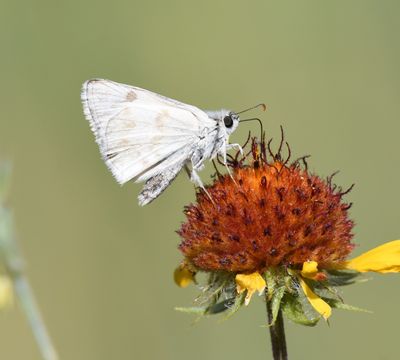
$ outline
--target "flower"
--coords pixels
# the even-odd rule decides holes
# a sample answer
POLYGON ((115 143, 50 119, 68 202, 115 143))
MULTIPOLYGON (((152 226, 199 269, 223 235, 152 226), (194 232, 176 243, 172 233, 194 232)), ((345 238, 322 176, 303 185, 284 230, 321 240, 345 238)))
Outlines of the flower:
POLYGON ((228 310, 233 313, 243 304, 247 305, 255 291, 262 293, 266 286, 266 299, 276 306, 275 312, 281 309, 291 320, 306 325, 315 325, 322 316, 326 320, 331 316, 332 308, 356 309, 343 303, 337 292, 337 287, 355 282, 359 273, 368 271, 383 272, 400 272, 400 241, 390 242, 351 260, 346 259, 354 248, 352 231, 354 223, 349 217, 348 211, 352 204, 344 201, 344 197, 352 188, 345 190, 332 183, 333 175, 325 179, 309 172, 305 156, 290 163, 290 149, 287 144, 289 156, 283 160, 282 149, 284 141, 282 132, 282 140, 277 153, 272 153, 270 142, 251 140, 251 150, 247 155, 231 157, 228 164, 232 171, 226 175, 217 174, 212 185, 207 187, 207 192, 200 190, 197 194, 197 202, 186 207, 184 211, 187 219, 178 232, 182 239, 179 248, 185 260, 175 273, 175 281, 182 286, 187 286, 194 278, 195 272, 204 272, 209 274, 208 282, 198 300, 199 306, 195 311, 205 314, 213 314, 228 310))

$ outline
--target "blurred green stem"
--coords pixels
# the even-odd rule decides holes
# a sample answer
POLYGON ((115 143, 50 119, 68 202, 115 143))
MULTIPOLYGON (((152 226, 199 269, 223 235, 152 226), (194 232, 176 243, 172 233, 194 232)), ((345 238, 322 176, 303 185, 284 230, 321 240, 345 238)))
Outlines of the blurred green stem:
POLYGON ((274 324, 272 324, 273 320, 272 308, 271 307, 271 302, 268 298, 268 291, 266 288, 265 293, 266 303, 268 318, 268 322, 269 326, 272 349, 273 357, 274 360, 287 360, 288 358, 286 343, 284 325, 283 318, 281 310, 279 310, 278 315, 274 324))
POLYGON ((5 204, 6 199, 10 185, 11 165, 9 162, 0 162, 0 265, 5 273, 12 279, 15 292, 31 328, 41 353, 43 360, 58 360, 57 354, 48 334, 30 286, 27 279, 24 274, 24 263, 15 238, 14 231, 13 216, 11 211, 5 204))
POLYGON ((53 346, 34 298, 31 288, 26 278, 23 274, 19 273, 13 276, 14 287, 19 301, 23 309, 28 320, 42 356, 43 360, 57 360, 58 356, 54 347, 53 346))

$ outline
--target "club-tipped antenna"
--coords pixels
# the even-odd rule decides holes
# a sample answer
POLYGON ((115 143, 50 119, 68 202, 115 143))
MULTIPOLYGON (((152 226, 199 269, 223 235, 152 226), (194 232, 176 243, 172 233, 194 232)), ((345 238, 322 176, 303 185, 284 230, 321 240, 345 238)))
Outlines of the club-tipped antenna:
POLYGON ((240 114, 254 109, 260 107, 261 107, 263 111, 266 111, 267 107, 264 103, 259 103, 261 104, 258 104, 254 106, 241 111, 236 113, 236 114, 240 114))

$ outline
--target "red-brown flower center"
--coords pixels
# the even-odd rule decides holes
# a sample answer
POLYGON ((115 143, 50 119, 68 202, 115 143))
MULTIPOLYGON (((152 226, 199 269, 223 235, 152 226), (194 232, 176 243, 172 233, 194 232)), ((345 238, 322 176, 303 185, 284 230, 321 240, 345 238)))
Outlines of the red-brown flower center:
POLYGON ((351 243, 353 222, 347 218, 349 205, 342 201, 342 193, 331 186, 330 182, 309 174, 307 170, 301 169, 297 162, 289 167, 278 161, 274 161, 271 165, 257 160, 257 166, 239 166, 235 168, 232 180, 229 176, 220 177, 207 189, 212 198, 213 202, 201 191, 197 196, 197 204, 188 206, 185 211, 187 219, 178 232, 183 239, 179 247, 188 261, 201 270, 210 271, 222 270, 236 272, 245 272, 262 271, 267 268, 281 265, 290 266, 300 266, 307 260, 317 261, 321 266, 344 259, 355 246, 351 243))

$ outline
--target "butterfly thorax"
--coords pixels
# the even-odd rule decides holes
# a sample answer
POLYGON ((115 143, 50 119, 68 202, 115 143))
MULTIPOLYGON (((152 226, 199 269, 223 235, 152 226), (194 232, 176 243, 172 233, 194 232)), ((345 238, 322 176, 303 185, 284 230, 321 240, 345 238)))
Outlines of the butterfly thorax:
POLYGON ((213 125, 205 127, 197 143, 194 147, 191 160, 192 164, 196 169, 202 167, 202 163, 207 159, 212 159, 216 157, 219 152, 222 155, 222 152, 225 152, 226 145, 229 141, 229 136, 236 128, 239 122, 239 116, 230 110, 221 109, 216 111, 205 111, 210 120, 212 120, 213 125))

